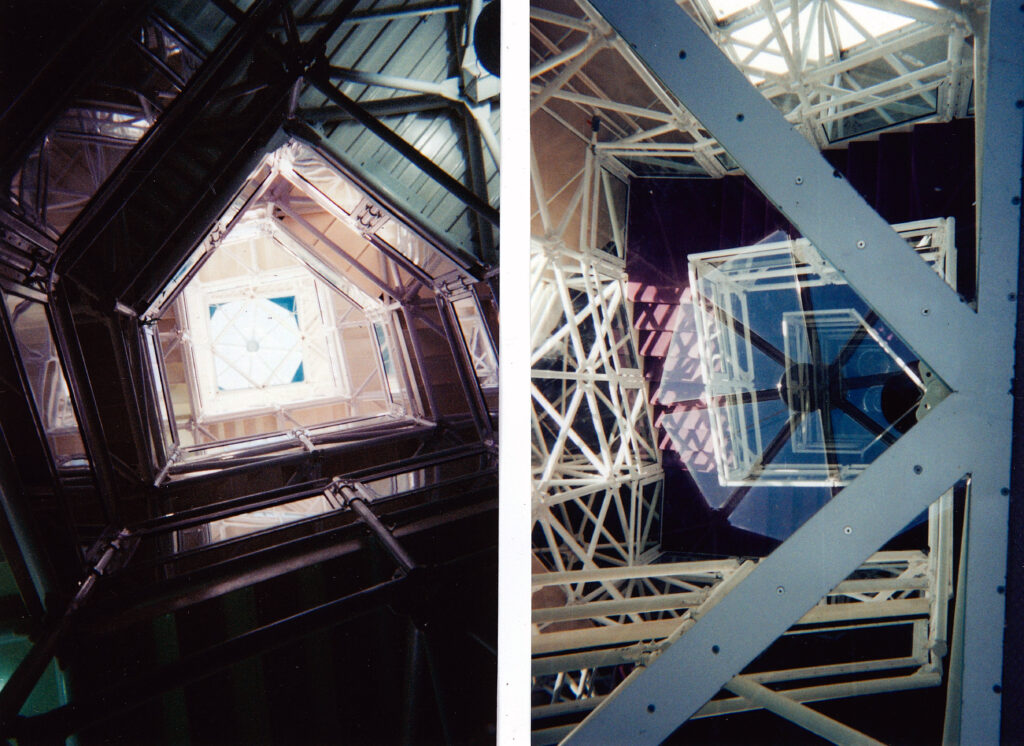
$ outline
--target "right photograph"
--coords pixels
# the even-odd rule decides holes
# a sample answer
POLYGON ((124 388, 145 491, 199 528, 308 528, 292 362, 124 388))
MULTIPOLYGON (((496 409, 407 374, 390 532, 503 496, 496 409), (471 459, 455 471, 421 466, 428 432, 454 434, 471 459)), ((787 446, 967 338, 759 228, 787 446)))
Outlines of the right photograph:
POLYGON ((1024 742, 1021 669, 1024 508, 1012 473, 1024 411, 1015 411, 1014 365, 1024 362, 1024 343, 1017 337, 1024 102, 1024 5, 949 0, 532 0, 530 8, 531 143, 532 665, 532 744, 782 743, 787 744, 975 744, 1024 742))

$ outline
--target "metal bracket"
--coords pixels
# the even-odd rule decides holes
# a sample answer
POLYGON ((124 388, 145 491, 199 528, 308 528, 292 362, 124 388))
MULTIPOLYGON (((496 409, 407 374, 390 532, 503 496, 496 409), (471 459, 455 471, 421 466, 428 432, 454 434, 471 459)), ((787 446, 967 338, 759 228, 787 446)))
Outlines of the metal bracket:
POLYGON ((456 300, 471 294, 474 282, 458 271, 452 271, 436 279, 434 288, 435 292, 450 300, 456 300))

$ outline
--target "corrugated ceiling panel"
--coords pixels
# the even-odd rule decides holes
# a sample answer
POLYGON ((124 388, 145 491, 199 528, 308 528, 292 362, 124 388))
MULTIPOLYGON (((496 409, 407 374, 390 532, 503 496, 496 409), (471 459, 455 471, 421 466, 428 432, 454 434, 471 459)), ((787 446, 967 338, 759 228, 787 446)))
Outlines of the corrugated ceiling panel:
MULTIPOLYGON (((440 12, 388 20, 356 19, 343 23, 328 42, 329 62, 334 67, 407 79, 410 90, 350 81, 336 81, 342 93, 361 103, 418 95, 415 82, 438 84, 459 73, 459 61, 451 47, 451 13, 440 12)), ((386 193, 414 219, 423 219, 429 229, 446 235, 451 245, 480 258, 481 252, 474 219, 461 200, 452 195, 389 144, 355 121, 316 123, 312 124, 339 158, 386 193)), ((443 108, 444 99, 437 99, 441 108, 400 115, 380 116, 382 123, 461 183, 472 189, 467 170, 466 139, 461 114, 443 108)), ((160 0, 165 12, 185 27, 208 50, 223 39, 234 23, 208 0, 192 0, 182 3, 160 0)), ((309 40, 340 1, 301 0, 291 5, 303 40, 309 40)), ((498 167, 486 147, 482 150, 488 202, 498 207, 498 167)), ((300 98, 301 111, 337 109, 320 91, 307 85, 300 98)), ((362 1, 356 7, 355 14, 403 9, 419 3, 362 1)), ((496 137, 500 137, 500 113, 495 100, 488 118, 496 137)), ((235 0, 236 7, 247 9, 254 0, 235 0)), ((279 26, 274 33, 283 40, 285 34, 279 26)))

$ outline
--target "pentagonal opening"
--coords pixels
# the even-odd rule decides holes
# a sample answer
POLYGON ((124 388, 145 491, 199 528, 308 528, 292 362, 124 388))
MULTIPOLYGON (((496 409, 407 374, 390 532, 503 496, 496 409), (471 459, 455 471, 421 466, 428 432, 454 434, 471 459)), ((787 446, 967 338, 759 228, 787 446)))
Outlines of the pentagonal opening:
POLYGON ((309 148, 293 142, 265 158, 220 221, 142 317, 156 415, 159 479, 275 450, 310 449, 342 439, 355 440, 406 426, 428 425, 443 416, 466 412, 465 396, 440 308, 449 302, 477 385, 491 393, 497 384, 497 357, 473 278, 458 257, 426 240, 309 148))

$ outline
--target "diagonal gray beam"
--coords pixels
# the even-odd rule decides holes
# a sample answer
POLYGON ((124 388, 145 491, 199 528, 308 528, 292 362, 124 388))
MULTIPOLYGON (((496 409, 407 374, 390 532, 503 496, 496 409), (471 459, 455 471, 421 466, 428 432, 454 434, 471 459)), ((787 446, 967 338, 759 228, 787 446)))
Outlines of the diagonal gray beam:
POLYGON ((901 336, 954 389, 974 371, 968 355, 948 342, 950 337, 977 339, 980 326, 976 314, 928 267, 798 131, 751 84, 706 35, 672 0, 646 0, 628 3, 598 0, 595 5, 669 89, 744 169, 749 177, 845 277, 890 328, 901 330, 901 336))
POLYGON ((985 446, 978 439, 932 463, 921 465, 921 454, 941 452, 948 443, 949 431, 976 427, 981 423, 968 398, 953 394, 876 460, 861 476, 834 498, 752 571, 749 576, 649 665, 638 669, 569 735, 566 744, 657 744, 664 740, 824 596, 954 484, 969 470, 985 446))

